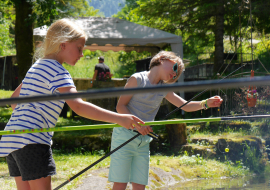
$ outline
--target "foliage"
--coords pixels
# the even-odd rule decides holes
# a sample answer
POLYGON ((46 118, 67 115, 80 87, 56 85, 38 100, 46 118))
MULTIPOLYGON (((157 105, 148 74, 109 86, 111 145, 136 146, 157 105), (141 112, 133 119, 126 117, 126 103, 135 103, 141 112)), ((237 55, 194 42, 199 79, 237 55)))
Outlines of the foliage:
POLYGON ((136 66, 135 61, 138 60, 146 58, 151 56, 151 54, 150 53, 145 51, 146 52, 139 53, 135 51, 128 52, 120 51, 119 54, 118 60, 120 64, 120 66, 115 72, 115 77, 120 77, 129 76, 136 72, 136 66))
POLYGON ((12 34, 10 30, 11 29, 15 26, 14 25, 13 23, 15 18, 13 14, 12 14, 14 10, 9 6, 8 5, 6 1, 0 1, 0 56, 4 56, 8 55, 15 54, 14 37, 13 39, 12 34))
POLYGON ((253 171, 259 174, 263 172, 268 161, 267 155, 261 155, 261 152, 257 150, 255 149, 257 148, 252 147, 245 142, 245 147, 243 151, 245 155, 245 157, 244 164, 248 167, 253 171))
POLYGON ((10 37, 10 34, 9 29, 11 25, 11 22, 9 20, 0 17, 0 56, 4 56, 8 55, 13 54, 15 53, 14 48, 14 39, 10 37))
MULTIPOLYGON (((244 42, 242 44, 250 49, 243 50, 242 48, 242 52, 251 53, 250 48, 250 44, 246 41, 250 38, 250 32, 256 30, 261 33, 270 29, 267 14, 267 8, 269 8, 269 2, 261 0, 253 0, 251 6, 249 1, 236 0, 222 1, 206 0, 208 1, 178 0, 154 0, 150 1, 138 0, 126 0, 126 4, 118 14, 113 16, 140 24, 159 29, 182 36, 183 40, 183 49, 185 58, 193 60, 198 64, 198 59, 202 59, 197 55, 208 53, 211 55, 206 58, 216 57, 217 55, 212 54, 215 50, 214 46, 217 42, 217 30, 224 30, 224 35, 218 40, 222 41, 223 37, 230 43, 228 49, 232 49, 236 52, 240 52, 240 33, 242 39, 244 42), (218 9, 220 3, 223 3, 224 11, 224 27, 217 29, 217 23, 222 24, 217 19, 217 15, 222 14, 218 9), (250 26, 250 6, 251 10, 253 19, 253 27, 247 27, 247 23, 250 26), (266 24, 263 27, 262 23, 266 24), (264 19, 263 15, 267 18, 264 19)), ((223 56, 220 50, 219 60, 222 60, 223 56)), ((253 38, 256 37, 253 33, 253 38)))
POLYGON ((0 123, 7 123, 9 119, 11 116, 12 112, 12 108, 8 107, 0 107, 0 123))

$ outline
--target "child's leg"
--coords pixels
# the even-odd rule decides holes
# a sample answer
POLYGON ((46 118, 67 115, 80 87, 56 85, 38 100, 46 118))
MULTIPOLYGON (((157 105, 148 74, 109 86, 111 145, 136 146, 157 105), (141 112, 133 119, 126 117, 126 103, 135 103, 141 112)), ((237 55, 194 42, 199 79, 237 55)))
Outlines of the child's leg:
POLYGON ((127 183, 122 183, 114 182, 113 189, 111 190, 125 190, 126 189, 127 183))
POLYGON ((31 190, 30 186, 28 182, 29 181, 22 181, 22 177, 20 175, 19 177, 15 177, 16 187, 17 185, 17 190, 31 190))
POLYGON ((32 180, 28 181, 32 190, 38 189, 39 190, 52 190, 51 181, 51 176, 49 176, 45 178, 35 179, 37 180, 32 180))
POLYGON ((10 176, 15 177, 16 184, 19 190, 28 190, 28 186, 30 187, 29 189, 47 190, 51 190, 51 175, 56 174, 56 170, 55 163, 52 157, 52 152, 50 146, 42 144, 30 144, 20 149, 13 152, 8 155, 7 160, 10 176))
POLYGON ((133 190, 145 190, 145 185, 134 183, 132 183, 133 190))
POLYGON ((130 182, 132 182, 132 185, 134 190, 138 190, 145 189, 145 186, 148 185, 149 171, 150 152, 149 151, 149 143, 144 142, 138 146, 136 157, 135 155, 133 158, 133 160, 131 168, 130 182))
MULTIPOLYGON (((115 187, 124 186, 126 187, 126 185, 130 180, 130 174, 132 159, 134 155, 134 153, 136 153, 137 144, 141 141, 137 139, 132 140, 134 141, 128 143, 128 144, 121 148, 111 155, 111 160, 108 180, 112 182, 116 182, 115 187)), ((111 149, 112 150, 119 146, 134 136, 135 135, 128 130, 124 128, 114 128, 112 136, 112 140, 111 149)))
POLYGON ((22 177, 20 175, 19 177, 15 177, 15 179, 17 187, 18 190, 36 190, 34 189, 43 190, 52 190, 51 183, 51 176, 45 177, 47 178, 42 178, 34 180, 28 181, 22 181, 22 177))

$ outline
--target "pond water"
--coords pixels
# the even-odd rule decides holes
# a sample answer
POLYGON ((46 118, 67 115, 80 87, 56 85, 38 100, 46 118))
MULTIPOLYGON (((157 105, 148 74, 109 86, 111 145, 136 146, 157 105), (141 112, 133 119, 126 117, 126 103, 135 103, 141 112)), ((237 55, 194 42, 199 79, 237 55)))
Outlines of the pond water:
POLYGON ((259 175, 261 176, 256 176, 240 178, 235 178, 215 179, 210 179, 192 180, 184 182, 179 183, 172 187, 168 188, 162 188, 159 190, 178 190, 183 189, 194 190, 213 189, 236 190, 240 189, 249 190, 270 190, 270 176, 259 175))

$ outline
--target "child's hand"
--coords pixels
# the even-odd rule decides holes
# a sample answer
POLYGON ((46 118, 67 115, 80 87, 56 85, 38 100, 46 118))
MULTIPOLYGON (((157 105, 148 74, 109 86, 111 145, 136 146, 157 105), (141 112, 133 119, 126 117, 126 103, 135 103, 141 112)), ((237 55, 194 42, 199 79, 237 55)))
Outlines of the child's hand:
POLYGON ((215 96, 210 98, 207 100, 207 106, 210 107, 220 107, 221 103, 222 105, 223 99, 222 100, 220 96, 219 96, 215 96))
POLYGON ((150 133, 151 132, 153 132, 152 128, 149 126, 141 126, 141 129, 137 129, 142 135, 146 135, 150 133))
POLYGON ((126 128, 127 129, 132 129, 136 128, 138 130, 142 128, 142 126, 138 123, 144 124, 144 122, 137 117, 133 115, 129 114, 119 114, 120 116, 120 118, 118 122, 117 123, 122 126, 126 128))

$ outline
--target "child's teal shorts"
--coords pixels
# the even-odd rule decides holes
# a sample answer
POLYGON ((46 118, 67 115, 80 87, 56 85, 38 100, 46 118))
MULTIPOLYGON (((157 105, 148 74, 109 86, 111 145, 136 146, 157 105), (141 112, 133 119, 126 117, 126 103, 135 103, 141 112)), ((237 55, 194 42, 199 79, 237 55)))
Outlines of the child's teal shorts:
MULTIPOLYGON (((131 182, 144 185, 148 185, 149 167, 149 160, 150 156, 149 145, 152 139, 148 136, 143 136, 141 135, 121 148, 111 155, 111 160, 108 180, 112 182, 126 183, 131 182)), ((113 129, 111 148, 111 150, 116 148, 134 136, 138 134, 138 133, 128 130, 122 127, 118 127, 113 129)))

